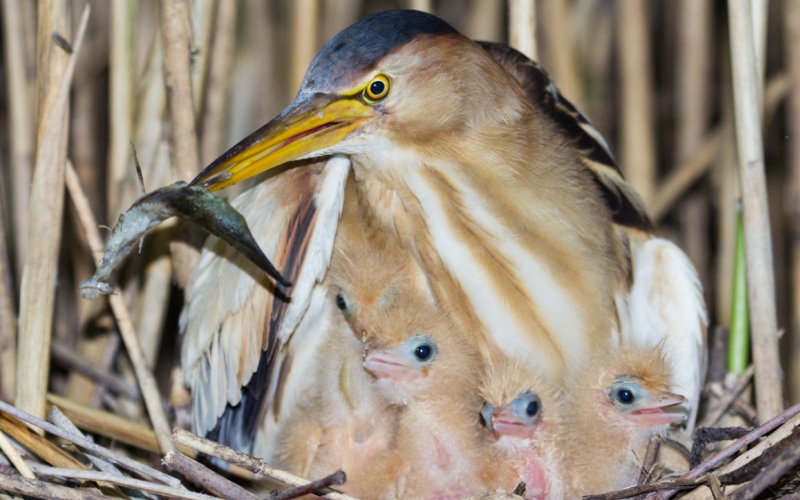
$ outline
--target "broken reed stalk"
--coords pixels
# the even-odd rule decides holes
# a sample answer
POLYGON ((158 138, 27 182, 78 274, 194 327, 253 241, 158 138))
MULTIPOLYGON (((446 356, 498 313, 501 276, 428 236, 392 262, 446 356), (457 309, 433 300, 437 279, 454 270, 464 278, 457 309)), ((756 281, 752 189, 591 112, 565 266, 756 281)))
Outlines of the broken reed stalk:
POLYGON ((752 348, 756 373, 755 380, 759 421, 764 421, 779 413, 783 407, 775 297, 771 235, 764 163, 759 88, 750 5, 747 0, 729 0, 730 31, 736 135, 739 155, 739 171, 743 193, 747 273, 751 313, 752 348))
POLYGON ((5 63, 5 79, 7 87, 7 102, 9 117, 8 129, 9 133, 10 165, 10 201, 12 226, 6 234, 17 236, 8 240, 14 243, 15 262, 14 268, 18 279, 21 275, 26 253, 25 245, 28 241, 25 237, 28 226, 30 191, 34 157, 34 131, 25 58, 25 39, 22 6, 23 0, 3 0, 2 9, 3 29, 3 40, 5 63))
POLYGON ((222 498, 234 498, 242 500, 258 500, 259 497, 233 482, 220 475, 196 461, 177 451, 173 451, 164 456, 164 463, 187 478, 203 487, 203 489, 210 491, 222 498))
POLYGON ((536 23, 536 10, 534 0, 509 0, 509 45, 535 61, 538 60, 537 34, 536 23))
MULTIPOLYGON (((122 296, 117 294, 112 294, 108 298, 122 338, 134 369, 141 393, 162 453, 166 453, 175 448, 169 438, 169 429, 168 422, 161 403, 161 397, 151 370, 146 361, 131 321, 129 312, 122 296)), ((72 166, 68 163, 66 179, 68 188, 85 235, 95 261, 99 262, 103 255, 103 246, 102 241, 97 231, 97 225, 77 176, 72 166)))
POLYGON ((291 51, 289 91, 290 100, 300 87, 305 71, 316 52, 318 47, 317 34, 319 30, 319 2, 315 0, 295 0, 290 6, 291 18, 291 51))
POLYGON ((8 439, 1 429, 0 432, 0 451, 2 451, 9 460, 11 464, 15 467, 22 477, 29 479, 35 479, 35 476, 29 467, 22 458, 18 451, 8 439))
POLYGON ((52 42, 52 33, 68 34, 71 4, 55 0, 47 0, 39 3, 39 36, 40 103, 41 107, 36 164, 31 190, 30 212, 37 214, 30 221, 25 269, 22 280, 19 321, 19 345, 17 369, 16 401, 18 406, 43 418, 50 365, 49 355, 55 305, 55 289, 62 224, 64 192, 64 165, 66 157, 69 89, 88 20, 89 7, 85 8, 72 53, 69 57, 62 49, 52 42))
POLYGON ((792 349, 787 370, 789 378, 790 401, 800 401, 800 0, 788 0, 783 3, 785 27, 785 41, 786 59, 792 87, 789 98, 787 117, 789 157, 789 194, 785 212, 789 220, 787 225, 791 232, 791 294, 792 300, 790 308, 792 312, 790 334, 791 338, 789 343, 792 349))
POLYGON ((621 71, 620 79, 621 141, 620 155, 622 168, 629 183, 639 193, 646 207, 652 206, 656 176, 656 150, 653 126, 653 68, 650 53, 650 25, 647 13, 648 5, 644 2, 621 2, 618 6, 618 20, 619 34, 617 42, 621 71))
POLYGON ((61 486, 41 481, 24 478, 20 476, 11 474, 0 468, 0 482, 3 486, 3 490, 8 492, 33 498, 45 498, 55 500, 108 500, 108 497, 96 491, 90 491, 68 486, 61 486))

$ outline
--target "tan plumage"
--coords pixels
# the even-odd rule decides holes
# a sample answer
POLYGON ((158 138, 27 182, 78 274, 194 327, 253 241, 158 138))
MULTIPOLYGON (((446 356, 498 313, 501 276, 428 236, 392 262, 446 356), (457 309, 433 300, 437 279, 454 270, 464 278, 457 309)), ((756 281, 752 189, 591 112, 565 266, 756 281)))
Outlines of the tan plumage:
MULTIPOLYGON (((330 156, 328 163, 303 163, 274 174, 241 195, 236 204, 253 226, 253 232, 265 252, 295 285, 275 296, 273 284, 253 273, 238 257, 212 243, 204 251, 182 319, 184 374, 194 396, 194 429, 261 456, 272 457, 278 445, 276 434, 314 381, 306 375, 314 371, 339 314, 329 288, 340 278, 335 271, 325 278, 329 262, 353 260, 358 250, 343 247, 352 209, 386 240, 385 255, 398 250, 417 275, 411 279, 425 306, 449 312, 449 322, 465 344, 487 353, 496 350, 540 372, 544 379, 555 384, 585 366, 591 353, 609 344, 614 332, 627 331, 617 320, 645 317, 649 301, 633 286, 631 235, 638 231, 649 239, 649 223, 634 192, 623 181, 604 142, 586 120, 548 83, 528 88, 525 78, 541 76, 539 66, 523 64, 524 71, 462 36, 436 17, 412 11, 391 11, 370 16, 333 38, 313 60, 296 100, 282 114, 214 161, 195 181, 217 190, 294 160, 330 156)), ((365 289, 357 299, 374 312, 393 305, 395 294, 365 289)), ((350 313, 348 322, 361 335, 376 329, 376 316, 350 313)), ((687 309, 699 310, 694 295, 687 309)))
POLYGON ((565 419, 569 424, 561 447, 564 451, 571 496, 605 493, 637 484, 649 440, 652 436, 666 433, 670 425, 684 422, 686 418, 684 404, 687 400, 682 396, 669 392, 670 373, 661 348, 646 348, 627 346, 600 351, 585 369, 565 385, 565 419))
POLYGON ((564 497, 563 468, 570 466, 564 462, 559 446, 564 430, 562 397, 556 385, 523 364, 503 356, 497 356, 488 365, 480 387, 480 393, 484 403, 482 414, 484 422, 491 432, 491 436, 486 436, 487 443, 482 472, 487 489, 499 487, 512 492, 521 480, 526 484, 525 499, 558 499, 564 497))

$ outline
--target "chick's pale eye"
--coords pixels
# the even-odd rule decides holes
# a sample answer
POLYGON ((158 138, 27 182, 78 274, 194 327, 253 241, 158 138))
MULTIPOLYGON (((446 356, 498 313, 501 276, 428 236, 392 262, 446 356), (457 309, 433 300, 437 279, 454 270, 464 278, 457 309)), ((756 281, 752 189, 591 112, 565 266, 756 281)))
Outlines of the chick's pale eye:
POLYGON ((526 408, 526 415, 530 417, 532 417, 538 414, 539 412, 539 406, 538 401, 530 401, 526 408))

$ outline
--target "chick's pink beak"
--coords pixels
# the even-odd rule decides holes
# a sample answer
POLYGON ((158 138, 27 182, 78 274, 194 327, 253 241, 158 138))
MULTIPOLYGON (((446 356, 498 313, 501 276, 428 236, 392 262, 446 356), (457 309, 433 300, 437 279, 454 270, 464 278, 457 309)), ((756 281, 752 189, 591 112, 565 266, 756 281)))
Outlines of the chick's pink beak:
POLYGON ((395 380, 406 380, 415 378, 421 375, 420 370, 410 366, 402 361, 396 354, 379 349, 373 349, 367 348, 365 351, 365 356, 363 364, 364 368, 377 378, 383 378, 395 380))
POLYGON ((644 426, 665 425, 680 423, 684 422, 687 417, 686 412, 678 408, 671 408, 680 405, 687 403, 685 396, 665 391, 653 395, 653 399, 651 403, 630 413, 630 418, 638 425, 644 426), (666 411, 671 409, 676 411, 666 411))

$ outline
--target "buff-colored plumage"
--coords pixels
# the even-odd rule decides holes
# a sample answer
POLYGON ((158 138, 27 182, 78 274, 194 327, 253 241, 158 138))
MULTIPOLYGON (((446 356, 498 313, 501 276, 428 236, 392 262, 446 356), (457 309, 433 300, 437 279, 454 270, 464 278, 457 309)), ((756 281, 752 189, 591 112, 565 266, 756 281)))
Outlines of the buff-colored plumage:
POLYGON ((364 366, 377 377, 377 384, 381 393, 399 409, 396 446, 384 461, 375 461, 369 472, 373 479, 367 497, 416 498, 457 498, 482 491, 482 484, 478 477, 481 449, 480 427, 478 423, 481 401, 478 392, 478 380, 483 368, 477 347, 469 343, 467 335, 457 329, 444 312, 415 297, 401 297, 389 308, 374 335, 366 338, 364 366))
MULTIPOLYGON (((597 351, 613 342, 642 334, 665 348, 675 388, 684 383, 695 394, 702 378, 703 306, 691 265, 676 248, 651 245, 651 227, 637 194, 624 182, 603 139, 580 112, 562 97, 542 69, 511 49, 474 43, 434 16, 412 11, 391 11, 370 16, 337 35, 313 60, 296 100, 276 118, 222 155, 194 180, 216 190, 295 160, 326 158, 328 163, 299 163, 273 173, 243 193, 234 205, 246 216, 261 247, 294 286, 278 289, 230 251, 212 242, 204 250, 182 318, 184 375, 194 395, 194 430, 260 456, 272 457, 280 445, 280 431, 316 385, 331 387, 330 372, 317 370, 344 319, 353 339, 390 345, 410 332, 397 325, 391 342, 384 324, 423 322, 426 307, 446 318, 447 330, 460 338, 456 348, 488 354, 497 351, 537 372, 546 383, 557 385, 584 369, 597 351), (364 238, 375 238, 379 265, 370 267, 364 238), (689 367, 680 372, 685 353, 689 367)), ((422 423, 468 421, 460 416, 461 387, 450 379, 454 373, 471 384, 465 366, 454 365, 420 401, 439 391, 436 408, 443 418, 420 417, 422 423)))
POLYGON ((671 424, 683 423, 686 418, 685 398, 669 391, 670 373, 661 348, 645 348, 630 346, 601 351, 583 371, 565 385, 565 416, 567 432, 560 447, 564 450, 571 496, 605 493, 637 484, 649 441, 652 436, 665 434, 671 424))
POLYGON ((525 499, 561 499, 564 493, 563 468, 570 465, 565 464, 559 446, 559 440, 564 431, 563 408, 562 396, 554 384, 531 368, 503 356, 497 356, 489 364, 482 378, 480 393, 484 403, 482 415, 485 424, 490 430, 485 437, 486 443, 485 461, 482 472, 487 489, 500 487, 512 492, 521 481, 526 483, 525 499))

